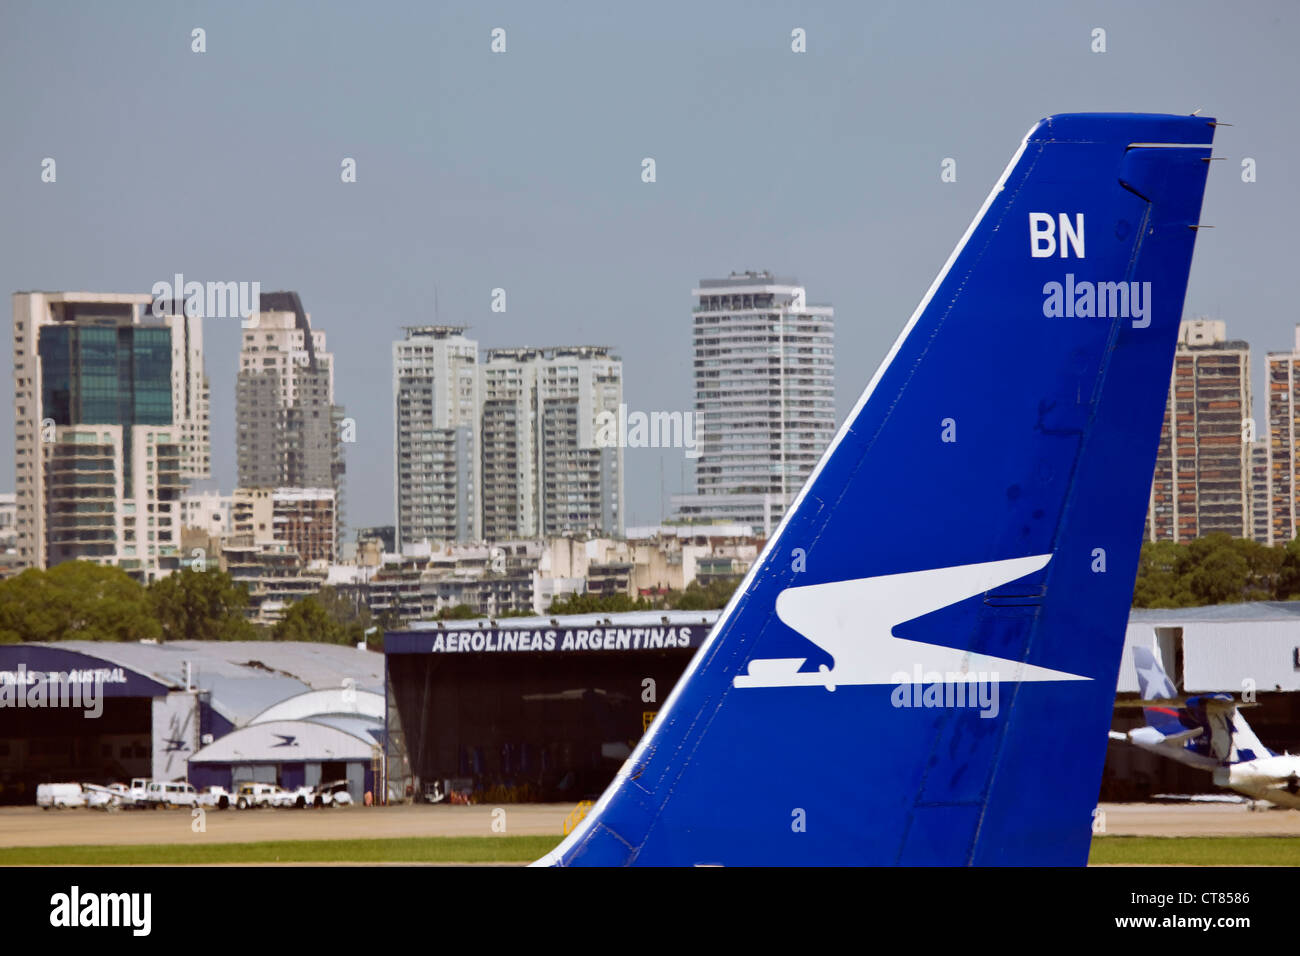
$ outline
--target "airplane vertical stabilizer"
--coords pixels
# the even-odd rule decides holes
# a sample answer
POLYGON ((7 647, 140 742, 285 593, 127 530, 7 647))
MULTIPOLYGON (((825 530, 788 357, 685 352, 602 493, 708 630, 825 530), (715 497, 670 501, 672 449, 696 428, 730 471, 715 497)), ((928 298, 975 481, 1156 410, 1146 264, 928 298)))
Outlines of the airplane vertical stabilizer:
POLYGON ((1123 114, 1051 116, 1033 127, 642 741, 590 814, 543 864, 1084 864, 1087 854, 1155 457, 1215 126, 1207 117, 1123 114))

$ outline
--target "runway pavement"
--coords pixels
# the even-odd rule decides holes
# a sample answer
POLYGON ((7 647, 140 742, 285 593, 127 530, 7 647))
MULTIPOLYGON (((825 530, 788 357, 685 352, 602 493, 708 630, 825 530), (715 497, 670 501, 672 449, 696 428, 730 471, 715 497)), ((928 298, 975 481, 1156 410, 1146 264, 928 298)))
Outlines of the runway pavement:
MULTIPOLYGON (((88 809, 44 810, 34 807, 0 807, 0 846, 101 845, 162 844, 199 840, 213 844, 281 840, 373 839, 440 836, 494 836, 501 831, 493 829, 493 806, 402 805, 387 807, 368 807, 293 809, 207 810, 203 819, 207 832, 194 832, 194 818, 189 810, 121 810, 108 812, 88 809)), ((503 806, 506 835, 561 834, 565 817, 573 810, 573 804, 513 804, 503 806)))
POLYGON ((1109 804, 1099 805, 1104 814, 1104 834, 1113 835, 1184 837, 1210 836, 1300 836, 1300 812, 1280 809, 1251 810, 1247 804, 1209 803, 1161 803, 1109 804))
MULTIPOLYGON (((211 843, 283 840, 372 839, 426 836, 493 836, 493 806, 409 806, 306 809, 208 810, 204 818, 207 832, 195 832, 190 810, 125 810, 106 812, 83 809, 43 811, 35 807, 0 807, 0 846, 167 844, 200 840, 211 843)), ((1144 804, 1101 804, 1106 835, 1179 836, 1300 836, 1300 812, 1281 810, 1253 811, 1241 804, 1144 804)), ((563 820, 573 808, 571 804, 520 804, 504 806, 506 834, 562 834, 563 820)))

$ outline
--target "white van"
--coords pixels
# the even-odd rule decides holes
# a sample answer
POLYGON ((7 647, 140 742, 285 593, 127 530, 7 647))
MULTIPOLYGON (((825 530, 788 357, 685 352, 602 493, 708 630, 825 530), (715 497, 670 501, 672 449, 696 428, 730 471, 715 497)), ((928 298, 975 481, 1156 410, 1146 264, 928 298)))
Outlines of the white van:
POLYGON ((79 783, 51 783, 37 785, 36 802, 39 807, 46 810, 52 808, 85 807, 87 802, 82 787, 79 783))
POLYGON ((193 807, 197 804, 197 793, 194 787, 188 783, 182 782, 164 782, 154 781, 149 783, 146 791, 148 802, 156 808, 161 806, 172 807, 186 806, 193 807))

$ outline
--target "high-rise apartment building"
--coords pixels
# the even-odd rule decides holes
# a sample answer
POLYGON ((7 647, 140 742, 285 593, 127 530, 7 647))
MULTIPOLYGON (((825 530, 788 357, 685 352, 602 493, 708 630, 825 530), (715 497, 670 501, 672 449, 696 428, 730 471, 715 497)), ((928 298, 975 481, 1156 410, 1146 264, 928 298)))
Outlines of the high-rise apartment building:
POLYGON ((617 418, 622 400, 622 363, 608 348, 593 346, 491 349, 480 362, 477 342, 464 336, 465 327, 435 325, 406 328, 405 339, 393 343, 393 382, 395 409, 395 506, 399 549, 424 542, 494 541, 557 535, 619 535, 623 526, 623 448, 599 446, 597 431, 602 417, 617 418))
POLYGON ((150 295, 55 292, 26 292, 13 295, 14 331, 16 524, 19 564, 40 569, 77 558, 119 566, 140 580, 152 580, 180 565, 181 497, 189 480, 209 474, 207 382, 204 375, 200 318, 155 313, 150 295))
POLYGON ((236 388, 237 483, 240 488, 329 488, 335 492, 336 542, 343 523, 344 460, 340 433, 344 410, 334 404, 334 366, 323 331, 313 330, 296 292, 273 292, 260 295, 260 310, 243 320, 240 362, 236 388))
POLYGON ((597 423, 604 414, 617 418, 622 400, 622 363, 609 348, 597 346, 566 347, 490 349, 480 369, 480 439, 482 450, 482 534, 486 540, 575 535, 622 535, 624 523, 622 446, 601 447, 597 441, 597 423))
POLYGON ((1271 544, 1270 513, 1271 500, 1269 480, 1269 468, 1268 443, 1267 438, 1261 437, 1250 444, 1249 451, 1251 495, 1251 538, 1262 544, 1271 544))
POLYGON ((1148 539, 1185 542, 1220 531, 1236 537, 1253 536, 1251 452, 1247 434, 1251 405, 1250 352, 1247 342, 1226 340, 1226 323, 1202 319, 1181 323, 1170 388, 1156 461, 1148 517, 1148 539))
POLYGON ((1268 417, 1269 489, 1270 500, 1269 517, 1270 543, 1287 543, 1296 537, 1300 530, 1297 524, 1300 492, 1300 404, 1300 324, 1295 328, 1295 348, 1289 352, 1271 352, 1267 354, 1268 376, 1267 413, 1268 417))
POLYGON ((769 272, 748 272, 723 279, 703 279, 693 293, 697 300, 693 320, 696 428, 702 448, 696 467, 696 494, 673 496, 676 518, 690 521, 747 523, 769 535, 833 438, 835 423, 833 332, 833 307, 806 304, 806 289, 795 280, 775 278, 769 272))
POLYGON ((478 440, 478 343, 464 336, 465 327, 435 326, 406 327, 404 340, 393 342, 395 497, 398 546, 423 541, 468 541, 480 538, 480 470, 478 440))

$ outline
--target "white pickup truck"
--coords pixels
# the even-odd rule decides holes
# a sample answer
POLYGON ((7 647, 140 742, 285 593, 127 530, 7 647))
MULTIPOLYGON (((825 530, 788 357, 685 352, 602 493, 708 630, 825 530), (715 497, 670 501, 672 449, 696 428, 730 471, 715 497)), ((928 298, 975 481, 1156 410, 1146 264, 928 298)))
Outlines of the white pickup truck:
POLYGON ((237 809, 247 809, 255 807, 274 807, 293 806, 295 795, 283 790, 275 784, 245 782, 240 784, 237 789, 234 802, 237 809))
POLYGON ((234 805, 235 796, 227 791, 224 787, 217 785, 207 787, 197 795, 197 806, 224 810, 234 805))

